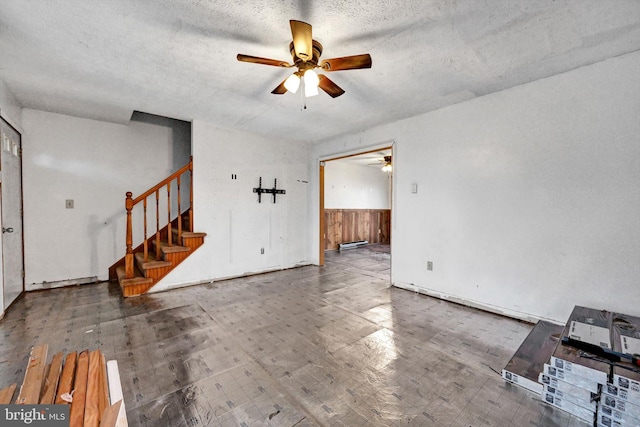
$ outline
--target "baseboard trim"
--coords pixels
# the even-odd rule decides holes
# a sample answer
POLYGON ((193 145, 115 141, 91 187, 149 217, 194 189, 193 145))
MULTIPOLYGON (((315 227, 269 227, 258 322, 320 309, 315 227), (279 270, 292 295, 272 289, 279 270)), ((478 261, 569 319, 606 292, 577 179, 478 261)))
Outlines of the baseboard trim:
POLYGON ((489 304, 460 297, 421 287, 411 283, 393 282, 392 286, 411 291, 432 297, 488 312, 534 324, 540 320, 544 320, 556 324, 561 325, 565 324, 553 319, 549 319, 526 313, 520 312, 489 304))
POLYGON ((50 282, 35 283, 24 286, 27 292, 36 291, 48 289, 61 288, 63 287, 80 285, 96 283, 101 281, 96 275, 91 277, 82 278, 74 279, 69 279, 60 281, 50 282))

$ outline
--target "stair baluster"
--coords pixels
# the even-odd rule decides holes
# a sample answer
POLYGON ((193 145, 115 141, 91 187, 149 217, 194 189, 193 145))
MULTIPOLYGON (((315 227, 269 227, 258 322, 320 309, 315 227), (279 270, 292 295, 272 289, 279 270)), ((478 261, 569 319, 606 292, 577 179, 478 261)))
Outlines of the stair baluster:
POLYGON ((177 178, 177 197, 178 219, 178 242, 182 242, 182 221, 181 200, 181 194, 180 190, 181 178, 179 175, 177 178))
POLYGON ((171 213, 171 187, 170 183, 167 183, 167 205, 168 227, 168 246, 173 246, 172 243, 172 234, 171 213))
POLYGON ((189 173, 190 181, 190 196, 189 201, 190 205, 189 214, 189 230, 190 232, 194 232, 193 212, 193 159, 194 158, 190 157, 189 167, 190 175, 189 173))
POLYGON ((143 244, 144 262, 148 261, 148 249, 147 228, 147 199, 146 197, 143 201, 143 205, 144 225, 143 224, 144 231, 143 233, 144 237, 143 244))
POLYGON ((127 278, 132 278, 134 275, 134 257, 132 245, 133 238, 132 237, 132 219, 131 215, 133 207, 132 193, 127 191, 126 196, 125 204, 126 212, 126 244, 125 267, 125 273, 127 278))
POLYGON ((160 193, 158 188, 155 192, 156 198, 156 219, 155 250, 155 257, 156 259, 160 259, 160 242, 161 238, 160 233, 160 228, 159 224, 160 224, 159 220, 160 216, 159 209, 159 203, 160 193))

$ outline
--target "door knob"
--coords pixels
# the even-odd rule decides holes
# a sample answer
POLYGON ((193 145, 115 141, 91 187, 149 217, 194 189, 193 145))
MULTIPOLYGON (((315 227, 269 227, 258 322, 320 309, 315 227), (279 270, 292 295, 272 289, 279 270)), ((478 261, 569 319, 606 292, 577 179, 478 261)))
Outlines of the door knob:
POLYGON ((14 229, 10 227, 8 228, 2 227, 2 231, 3 235, 5 233, 13 233, 14 229))

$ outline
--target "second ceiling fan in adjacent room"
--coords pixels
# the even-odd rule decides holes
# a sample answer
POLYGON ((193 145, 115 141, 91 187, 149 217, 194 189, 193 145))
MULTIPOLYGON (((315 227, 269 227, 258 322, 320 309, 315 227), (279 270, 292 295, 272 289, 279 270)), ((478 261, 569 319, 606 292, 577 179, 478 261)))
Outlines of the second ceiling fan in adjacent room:
POLYGON ((288 91, 296 93, 300 87, 304 86, 304 92, 306 97, 318 95, 318 87, 334 98, 342 95, 345 91, 323 74, 317 74, 314 69, 320 69, 326 72, 371 68, 372 62, 370 54, 364 54, 334 58, 320 61, 323 48, 321 44, 312 38, 312 25, 301 21, 291 20, 290 23, 293 41, 289 44, 294 64, 284 61, 241 54, 237 54, 238 61, 288 68, 297 67, 296 71, 276 87, 271 93, 276 94, 283 94, 288 91))

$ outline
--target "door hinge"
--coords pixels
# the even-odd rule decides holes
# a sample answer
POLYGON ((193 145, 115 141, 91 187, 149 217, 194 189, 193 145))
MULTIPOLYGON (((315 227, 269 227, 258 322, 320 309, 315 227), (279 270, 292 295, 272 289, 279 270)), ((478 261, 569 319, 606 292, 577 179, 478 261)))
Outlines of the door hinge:
POLYGON ((22 270, 21 273, 22 278, 24 279, 25 277, 25 270, 22 270))

